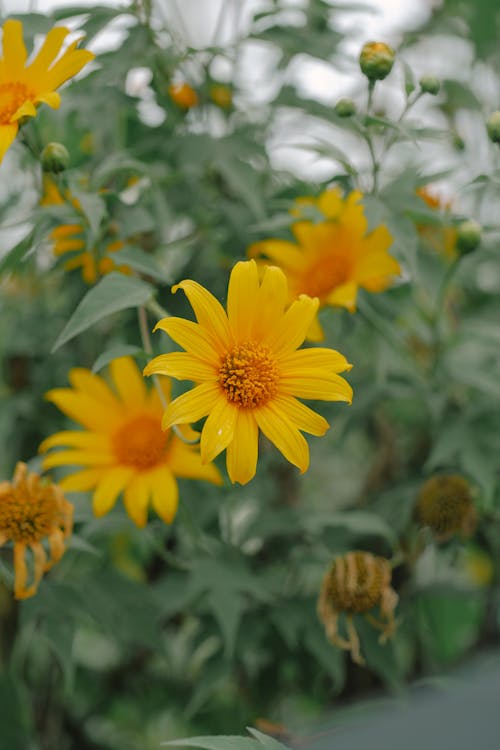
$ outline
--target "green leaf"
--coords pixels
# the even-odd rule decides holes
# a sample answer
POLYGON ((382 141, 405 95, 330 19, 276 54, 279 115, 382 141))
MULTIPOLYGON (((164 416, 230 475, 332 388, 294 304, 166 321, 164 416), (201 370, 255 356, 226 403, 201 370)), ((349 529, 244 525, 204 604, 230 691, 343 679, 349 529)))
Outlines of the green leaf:
POLYGON ((111 273, 99 281, 96 286, 89 290, 79 304, 63 330, 58 337, 51 351, 52 353, 77 335, 90 327, 95 323, 108 315, 125 309, 142 305, 153 296, 154 290, 152 286, 138 279, 117 273, 111 273))
POLYGON ((161 743, 163 745, 201 748, 203 750, 258 750, 259 744, 254 739, 238 736, 229 736, 195 737, 165 742, 161 743))
POLYGON ((113 259, 116 263, 128 265, 138 272, 151 277, 163 283, 172 283, 172 278, 160 268, 155 259, 152 255, 137 247, 133 246, 128 246, 113 254, 113 259))
POLYGON ((72 197, 79 201, 80 207, 88 223, 90 236, 88 241, 92 245, 97 239, 101 224, 107 212, 104 200, 98 195, 82 191, 79 188, 72 185, 71 190, 72 197))
POLYGON ((133 345, 121 344, 110 348, 101 353, 92 366, 92 372, 96 373, 101 370, 113 360, 125 356, 133 356, 144 351, 141 348, 133 345))
POLYGON ((255 737, 262 746, 268 750, 289 750, 288 747, 275 739, 251 727, 247 727, 247 731, 255 737))

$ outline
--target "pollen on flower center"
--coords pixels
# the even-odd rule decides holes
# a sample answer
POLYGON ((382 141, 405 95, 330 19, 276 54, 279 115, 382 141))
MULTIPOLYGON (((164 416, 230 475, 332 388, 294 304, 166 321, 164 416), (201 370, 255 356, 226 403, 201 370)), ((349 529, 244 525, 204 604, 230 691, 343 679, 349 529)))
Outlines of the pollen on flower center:
POLYGON ((143 470, 151 468, 160 462, 164 457, 168 435, 161 428, 161 421, 153 416, 142 415, 128 421, 117 430, 112 439, 113 446, 117 459, 121 464, 143 470))
POLYGON ((39 477, 23 482, 17 487, 13 486, 1 497, 0 508, 0 531, 15 542, 31 544, 50 534, 54 526, 58 522, 60 513, 59 503, 53 485, 37 481, 39 477))
POLYGON ((10 123, 13 116, 24 102, 33 100, 33 95, 24 83, 18 82, 9 82, 0 84, 0 125, 5 125, 10 123))
POLYGON ((253 408, 264 405, 275 395, 279 377, 279 371, 275 360, 267 347, 253 342, 246 342, 236 346, 223 357, 218 376, 218 380, 228 400, 238 407, 253 408))

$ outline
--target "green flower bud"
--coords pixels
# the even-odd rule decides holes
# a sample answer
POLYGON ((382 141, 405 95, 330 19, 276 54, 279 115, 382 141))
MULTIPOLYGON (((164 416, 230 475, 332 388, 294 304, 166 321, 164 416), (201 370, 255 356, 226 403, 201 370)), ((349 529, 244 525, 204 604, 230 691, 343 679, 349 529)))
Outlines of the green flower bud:
POLYGON ((454 133, 453 135, 452 142, 454 147, 457 151, 461 152, 465 150, 465 143, 464 141, 458 133, 454 133))
POLYGON ((354 102, 350 99, 346 98, 342 98, 335 104, 334 111, 339 117, 346 118, 350 117, 355 114, 356 108, 354 102))
POLYGON ((461 254, 466 254, 475 250, 481 242, 481 226, 473 220, 467 220, 458 225, 457 230, 457 239, 456 246, 461 254))
POLYGON ((63 144, 56 142, 49 142, 44 148, 41 154, 41 162, 43 171, 46 172, 56 174, 60 173, 67 169, 69 165, 69 152, 63 144))
POLYGON ((500 144, 500 111, 496 111, 491 114, 486 123, 488 135, 491 141, 495 143, 500 144))
POLYGON ((437 78, 430 76, 425 76, 420 79, 419 83, 422 93, 427 93, 431 95, 436 95, 439 93, 441 84, 437 78))
POLYGON ((391 71, 394 63, 395 53, 393 49, 387 44, 380 42, 368 42, 363 45, 359 58, 359 62, 362 72, 370 81, 383 80, 391 71))

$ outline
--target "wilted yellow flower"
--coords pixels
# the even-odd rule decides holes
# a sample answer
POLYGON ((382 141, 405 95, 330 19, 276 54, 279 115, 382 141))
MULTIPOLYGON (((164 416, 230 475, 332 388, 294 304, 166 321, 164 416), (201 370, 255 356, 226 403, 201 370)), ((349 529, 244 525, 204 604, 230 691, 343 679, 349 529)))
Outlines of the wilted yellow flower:
POLYGON ((472 535, 476 527, 477 517, 470 486, 466 479, 458 475, 439 475, 430 478, 423 485, 419 494, 417 508, 419 518, 422 524, 429 527, 434 533, 438 541, 445 541, 455 534, 459 534, 466 537, 472 535))
MULTIPOLYGON (((82 278, 88 284, 94 284, 101 276, 114 271, 127 275, 132 274, 132 270, 127 264, 117 264, 109 254, 116 252, 123 248, 125 244, 123 240, 113 238, 111 228, 108 229, 108 237, 101 251, 96 248, 87 249, 85 235, 84 217, 70 224, 63 224, 53 229, 49 235, 54 244, 53 246, 55 257, 70 256, 64 263, 64 267, 67 271, 81 268, 82 278)), ((68 189, 63 196, 54 180, 45 174, 43 183, 44 187, 44 193, 40 202, 41 206, 69 204, 77 214, 81 216, 81 204, 68 189)))
POLYGON ((35 594, 44 572, 51 568, 62 556, 65 550, 64 539, 71 534, 72 528, 73 506, 66 500, 60 487, 34 473, 28 472, 26 464, 19 462, 16 467, 12 482, 0 482, 0 546, 11 540, 14 546, 15 597, 19 599, 26 598, 35 594), (28 548, 33 552, 33 574, 29 576, 26 555, 28 548), (45 538, 48 543, 49 557, 42 543, 45 538), (27 585, 29 577, 32 584, 27 585))
POLYGON ((301 431, 320 436, 330 427, 325 419, 298 401, 296 397, 308 399, 351 402, 352 388, 338 373, 351 368, 344 356, 333 350, 322 348, 297 350, 302 343, 318 307, 318 300, 303 295, 286 310, 288 293, 285 274, 277 267, 267 267, 260 283, 256 262, 238 262, 232 270, 229 283, 226 313, 218 301, 205 289, 194 281, 185 279, 172 290, 183 289, 195 312, 197 323, 174 317, 162 319, 157 325, 187 351, 156 356, 145 368, 145 375, 157 373, 197 383, 196 387, 173 401, 164 414, 163 427, 194 422, 208 415, 201 434, 201 458, 208 463, 225 449, 228 474, 232 482, 246 483, 254 477, 258 455, 258 433, 260 429, 288 460, 304 472, 309 466, 309 447, 301 431))
MULTIPOLYGON (((171 523, 176 513, 178 502, 177 478, 203 479, 219 485, 222 481, 218 470, 211 464, 202 465, 198 446, 187 444, 170 431, 162 432, 161 421, 163 408, 157 388, 153 388, 149 391, 132 357, 114 359, 109 366, 115 392, 111 389, 103 378, 83 368, 72 369, 69 375, 72 388, 60 388, 49 391, 46 397, 62 411, 87 429, 60 432, 48 437, 39 448, 44 452, 54 447, 58 449, 44 457, 43 464, 46 469, 76 464, 85 468, 62 479, 60 485, 66 491, 93 491, 93 507, 95 515, 102 516, 111 510, 119 494, 123 491, 125 508, 131 519, 141 528, 146 524, 150 499, 156 512, 166 523, 171 523)), ((167 403, 170 397, 170 384, 163 380, 162 385, 167 403)))
MULTIPOLYGON (((298 199, 292 212, 300 217, 301 207, 314 207, 327 220, 316 222, 302 219, 291 226, 297 243, 279 239, 269 239, 253 244, 248 251, 249 255, 259 259, 260 265, 270 261, 281 267, 287 275, 291 301, 301 294, 319 297, 320 306, 341 306, 354 313, 356 306, 357 293, 360 287, 372 292, 383 292, 400 272, 400 265, 387 251, 392 243, 392 238, 386 226, 382 225, 369 233, 361 202, 362 194, 357 191, 351 192, 344 200, 338 187, 322 192, 318 199, 310 198, 298 199)), ((308 334, 309 340, 318 341, 323 339, 323 331, 316 317, 308 334)))
POLYGON ((353 615, 362 614, 376 627, 382 631, 380 639, 382 643, 392 635, 396 627, 394 613, 398 600, 398 596, 391 586, 391 568, 387 559, 362 551, 354 551, 334 559, 323 580, 318 603, 318 615, 325 627, 327 636, 332 643, 343 650, 350 651, 354 662, 364 665, 364 660, 361 655, 359 639, 353 620, 353 615), (346 615, 347 640, 339 634, 339 619, 341 612, 346 615), (368 613, 379 606, 380 621, 368 613))
POLYGON ((183 83, 170 84, 168 88, 168 92, 173 102, 178 106, 184 109, 189 109, 198 105, 199 99, 197 92, 187 83, 183 82, 183 83))
POLYGON ((442 213, 445 223, 443 226, 438 226, 426 224, 418 224, 417 229, 424 242, 439 253, 452 260, 456 257, 457 231, 455 227, 451 224, 451 216, 450 214, 451 206, 450 202, 444 202, 427 187, 422 187, 417 189, 417 195, 426 203, 428 207, 442 213))
POLYGON ((60 106, 60 97, 56 90, 66 81, 77 74, 95 56, 90 51, 76 49, 79 40, 71 43, 61 56, 57 59, 66 38, 70 31, 63 27, 56 27, 49 32, 40 50, 30 64, 26 67, 27 53, 24 43, 22 22, 16 20, 8 20, 3 24, 2 53, 0 60, 0 162, 17 135, 20 119, 36 116, 36 104, 45 103, 54 109, 60 106))

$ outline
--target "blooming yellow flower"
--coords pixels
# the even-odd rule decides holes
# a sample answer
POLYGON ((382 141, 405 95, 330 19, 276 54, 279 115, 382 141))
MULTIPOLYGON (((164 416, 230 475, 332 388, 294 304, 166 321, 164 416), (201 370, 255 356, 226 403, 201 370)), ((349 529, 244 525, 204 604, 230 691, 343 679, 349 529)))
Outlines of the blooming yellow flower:
POLYGON ((456 248, 457 242, 457 230, 451 223, 451 203, 444 201, 426 187, 422 187, 416 190, 418 196, 426 203, 428 207, 442 213, 445 222, 445 226, 436 226, 427 224, 418 224, 417 229, 425 243, 449 260, 453 260, 457 254, 456 248))
MULTIPOLYGON (((43 452, 55 447, 57 451, 48 454, 43 460, 44 469, 69 465, 78 465, 86 468, 61 479, 60 486, 67 491, 93 491, 93 507, 95 515, 102 516, 112 509, 119 494, 123 491, 125 508, 131 519, 142 528, 146 523, 150 498, 157 514, 167 523, 171 523, 176 513, 178 502, 178 487, 176 478, 203 479, 219 485, 222 481, 217 469, 212 464, 202 465, 198 448, 187 444, 170 432, 164 433, 161 428, 163 406, 156 387, 149 391, 133 359, 129 357, 114 359, 109 366, 116 394, 107 384, 103 378, 83 368, 73 368, 69 375, 72 388, 60 388, 49 391, 46 397, 62 411, 87 429, 56 433, 45 440, 39 448, 43 452)), ((165 400, 170 400, 169 384, 162 382, 165 400)))
POLYGON ((30 64, 26 67, 27 53, 24 43, 22 22, 16 20, 9 20, 4 23, 2 43, 3 51, 0 61, 0 163, 17 134, 21 118, 36 116, 36 104, 45 103, 54 109, 60 106, 60 97, 56 90, 66 81, 77 74, 95 56, 90 51, 76 49, 79 40, 71 43, 61 56, 57 59, 66 38, 70 31, 63 27, 56 27, 49 32, 40 50, 30 64))
POLYGON ((169 85, 168 92, 173 102, 182 109, 189 109, 198 105, 199 99, 197 92, 187 83, 183 82, 169 85))
POLYGON ((354 662, 364 665, 364 660, 361 655, 359 639, 353 620, 354 615, 363 614, 368 621, 381 630, 380 642, 384 642, 393 635, 396 625, 394 613, 398 600, 398 595, 391 586, 391 568, 387 559, 363 551, 354 551, 334 559, 324 577, 318 601, 318 615, 325 627, 327 636, 332 643, 343 650, 350 651, 354 662), (341 613, 345 614, 346 620, 347 640, 339 634, 339 618, 341 613), (374 618, 370 611, 379 607, 380 620, 374 618))
MULTIPOLYGON (((400 272, 400 265, 387 251, 392 243, 392 238, 386 226, 382 225, 368 233, 368 227, 361 203, 362 193, 353 191, 344 200, 339 189, 333 188, 322 193, 318 199, 307 198, 298 200, 292 213, 299 214, 302 206, 313 206, 325 220, 321 221, 299 220, 291 226, 297 243, 279 239, 269 239, 253 244, 248 251, 249 256, 258 259, 260 266, 270 261, 281 267, 287 275, 291 301, 301 294, 318 297, 321 305, 341 306, 354 313, 359 286, 371 292, 383 292, 400 272)), ((318 341, 323 340, 323 331, 316 317, 307 336, 309 340, 318 341)))
POLYGON ((26 464, 19 462, 16 467, 12 482, 0 482, 0 546, 11 540, 14 546, 14 564, 15 576, 14 589, 15 597, 19 599, 26 598, 35 594, 43 574, 47 570, 61 558, 65 550, 64 539, 71 534, 72 528, 73 507, 65 498, 60 487, 34 473, 29 473, 26 464), (33 572, 31 585, 27 585, 29 575, 26 556, 28 548, 33 552, 33 572), (41 541, 47 538, 49 553, 49 558, 41 541))
POLYGON ((206 464, 227 448, 227 469, 231 481, 244 484, 254 477, 258 455, 258 429, 303 473, 309 466, 309 447, 301 431, 320 436, 330 427, 324 418, 301 403, 295 398, 351 402, 352 388, 338 373, 351 368, 344 356, 326 347, 296 351, 302 343, 318 308, 318 300, 303 295, 286 310, 288 292, 285 274, 277 267, 267 267, 260 284, 256 262, 238 262, 232 271, 229 283, 226 313, 218 301, 194 280, 184 280, 172 289, 185 291, 195 313, 198 323, 174 317, 162 319, 157 325, 187 351, 156 356, 145 368, 145 375, 158 373, 198 383, 194 389, 180 396, 167 407, 163 420, 163 427, 194 422, 208 415, 201 434, 201 458, 206 464))
MULTIPOLYGON (((60 257, 70 255, 69 259, 64 262, 64 269, 71 270, 81 268, 82 278, 88 284, 93 284, 103 275, 115 271, 128 275, 132 273, 132 269, 126 264, 117 264, 109 254, 118 251, 123 248, 125 244, 123 240, 111 238, 112 231, 108 231, 109 237, 101 252, 97 248, 87 249, 83 216, 82 219, 70 224, 62 224, 51 231, 50 238, 53 242, 53 249, 56 257, 60 257)), ((54 180, 44 175, 44 193, 40 202, 41 206, 60 205, 69 204, 77 214, 81 214, 81 206, 79 201, 67 190, 62 194, 54 180)))

